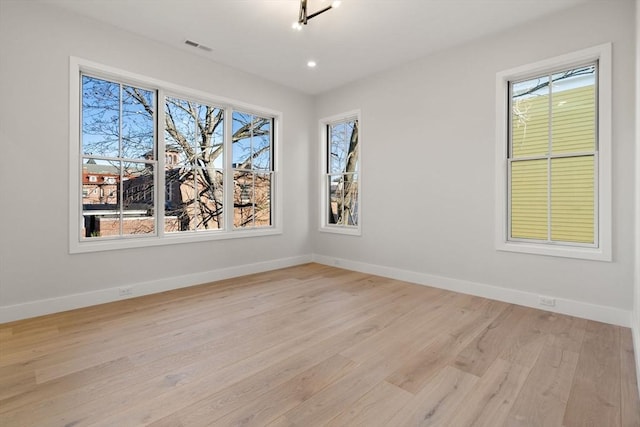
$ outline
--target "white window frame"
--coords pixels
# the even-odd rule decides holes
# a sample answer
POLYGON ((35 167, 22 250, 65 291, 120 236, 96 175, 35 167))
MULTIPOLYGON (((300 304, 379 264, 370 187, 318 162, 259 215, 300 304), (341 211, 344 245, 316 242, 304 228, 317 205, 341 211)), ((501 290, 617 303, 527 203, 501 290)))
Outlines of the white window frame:
POLYGON ((283 119, 281 112, 227 98, 218 97, 201 91, 184 87, 167 82, 75 57, 70 57, 70 75, 69 168, 69 253, 80 253, 175 244, 282 234, 282 181, 280 172, 282 156, 281 144, 283 119), (164 95, 177 96, 221 107, 225 112, 225 140, 224 155, 225 177, 225 228, 221 230, 177 233, 164 233, 164 210, 156 207, 165 205, 165 180, 164 173, 165 155, 163 139, 164 131, 162 125, 157 131, 157 158, 154 163, 156 168, 155 191, 156 232, 152 235, 117 236, 113 238, 83 239, 81 235, 82 203, 81 161, 82 157, 80 111, 81 113, 81 73, 85 73, 101 78, 157 90, 157 117, 164 117, 164 95), (273 150, 271 209, 271 226, 242 229, 233 227, 233 176, 231 166, 231 143, 226 137, 230 134, 232 113, 235 109, 273 118, 272 132, 273 150))
POLYGON ((611 44, 608 43, 500 72, 496 74, 496 150, 495 155, 496 167, 495 184, 496 192, 495 241, 497 250, 543 255, 603 261, 612 261, 611 199, 612 195, 611 172, 611 133, 612 85, 611 44), (597 182, 595 234, 597 245, 573 245, 544 242, 530 242, 509 240, 509 194, 508 173, 509 125, 509 82, 522 80, 558 70, 582 65, 597 61, 598 65, 597 97, 598 143, 596 158, 597 182))
POLYGON ((356 236, 360 236, 362 232, 362 176, 362 136, 362 123, 360 110, 354 110, 348 112, 320 119, 319 123, 320 131, 319 141, 320 149, 320 201, 319 205, 321 210, 319 231, 325 232, 356 236), (358 120, 358 136, 359 140, 358 147, 358 198, 357 202, 358 208, 358 224, 354 226, 329 224, 328 219, 328 200, 327 163, 329 153, 328 144, 328 137, 327 128, 330 125, 342 122, 350 120, 358 120))

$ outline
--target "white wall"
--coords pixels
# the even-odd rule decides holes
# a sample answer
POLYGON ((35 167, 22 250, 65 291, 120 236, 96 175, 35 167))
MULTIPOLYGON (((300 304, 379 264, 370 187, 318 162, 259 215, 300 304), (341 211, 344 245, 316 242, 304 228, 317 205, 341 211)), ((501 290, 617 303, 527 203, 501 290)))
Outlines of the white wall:
POLYGON ((302 261, 301 255, 310 254, 308 211, 308 194, 309 124, 312 120, 312 98, 245 73, 218 65, 213 62, 56 8, 24 2, 3 2, 0 16, 0 321, 113 299, 117 285, 134 285, 134 294, 180 286, 259 269, 265 269, 302 261), (284 127, 282 177, 284 181, 284 229, 282 235, 74 255, 68 253, 69 88, 69 59, 71 55, 198 90, 283 112, 284 127))
POLYGON ((439 53, 322 95, 316 101, 316 117, 320 118, 355 109, 362 111, 362 237, 342 236, 317 231, 318 217, 314 217, 313 248, 318 260, 331 263, 336 257, 342 265, 404 277, 453 289, 488 295, 529 305, 537 305, 537 294, 558 297, 557 310, 627 325, 631 322, 634 264, 634 94, 629 88, 634 79, 634 1, 625 0, 614 3, 597 2, 567 10, 498 35, 439 53), (588 261, 495 251, 494 226, 495 74, 499 71, 608 42, 613 42, 613 262, 588 261))

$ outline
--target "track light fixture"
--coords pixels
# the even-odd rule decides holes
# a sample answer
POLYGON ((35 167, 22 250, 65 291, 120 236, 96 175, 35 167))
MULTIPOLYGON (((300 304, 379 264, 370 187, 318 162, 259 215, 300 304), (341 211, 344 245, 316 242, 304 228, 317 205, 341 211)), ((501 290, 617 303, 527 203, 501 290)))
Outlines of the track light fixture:
POLYGON ((297 30, 301 30, 303 25, 307 25, 308 21, 309 20, 333 8, 336 8, 340 6, 341 1, 335 0, 328 6, 314 13, 308 14, 307 9, 308 0, 301 0, 300 7, 299 17, 298 21, 293 23, 292 28, 297 30))

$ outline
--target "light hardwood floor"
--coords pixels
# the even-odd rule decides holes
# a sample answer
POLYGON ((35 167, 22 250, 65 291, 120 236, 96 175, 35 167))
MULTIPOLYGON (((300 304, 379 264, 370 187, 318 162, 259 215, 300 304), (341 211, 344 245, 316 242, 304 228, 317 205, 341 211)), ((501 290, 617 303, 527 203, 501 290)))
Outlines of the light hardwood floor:
POLYGON ((0 426, 201 426, 455 426, 640 426, 640 416, 631 335, 628 329, 330 267, 311 264, 7 324, 0 325, 0 426))

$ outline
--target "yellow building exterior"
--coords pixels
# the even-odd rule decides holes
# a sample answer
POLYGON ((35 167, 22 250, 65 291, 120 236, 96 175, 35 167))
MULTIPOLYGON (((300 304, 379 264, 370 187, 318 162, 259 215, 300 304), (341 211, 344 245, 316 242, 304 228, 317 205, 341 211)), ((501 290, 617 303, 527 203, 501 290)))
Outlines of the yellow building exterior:
POLYGON ((550 94, 512 99, 510 194, 511 238, 559 241, 591 244, 595 243, 595 167, 597 162, 596 89, 594 84, 556 92, 550 94))

